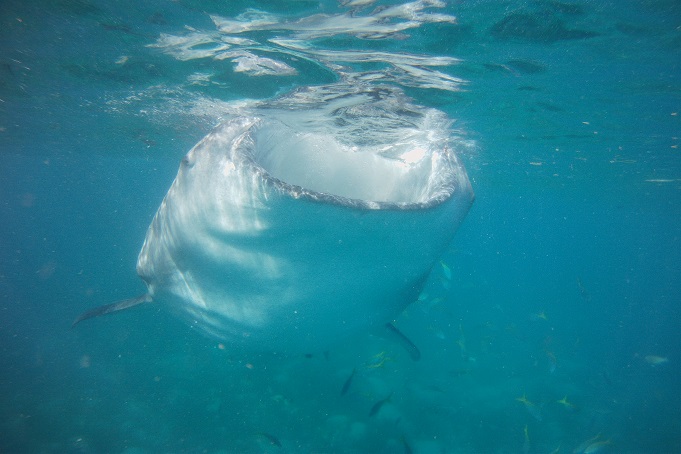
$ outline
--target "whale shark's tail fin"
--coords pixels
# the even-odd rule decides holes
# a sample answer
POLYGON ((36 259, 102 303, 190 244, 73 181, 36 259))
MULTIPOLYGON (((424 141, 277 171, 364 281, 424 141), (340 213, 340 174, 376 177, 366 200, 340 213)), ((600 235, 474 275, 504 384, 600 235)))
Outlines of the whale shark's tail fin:
POLYGON ((72 328, 77 324, 83 320, 119 311, 144 303, 153 301, 149 294, 145 294, 135 298, 127 299, 110 304, 94 308, 83 313, 76 318, 72 324, 72 328))

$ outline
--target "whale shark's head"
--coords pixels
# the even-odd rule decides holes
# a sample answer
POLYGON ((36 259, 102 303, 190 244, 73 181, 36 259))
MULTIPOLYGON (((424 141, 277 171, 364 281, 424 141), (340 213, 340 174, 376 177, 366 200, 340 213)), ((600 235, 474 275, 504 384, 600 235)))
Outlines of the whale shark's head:
POLYGON ((138 272, 148 284, 154 299, 165 301, 197 327, 222 340, 264 349, 317 350, 354 331, 387 322, 416 298, 430 269, 451 239, 474 199, 465 171, 454 154, 455 140, 450 136, 449 121, 441 112, 412 105, 398 89, 382 87, 328 87, 299 91, 267 105, 255 105, 215 129, 187 154, 174 182, 151 225, 138 261, 138 272))

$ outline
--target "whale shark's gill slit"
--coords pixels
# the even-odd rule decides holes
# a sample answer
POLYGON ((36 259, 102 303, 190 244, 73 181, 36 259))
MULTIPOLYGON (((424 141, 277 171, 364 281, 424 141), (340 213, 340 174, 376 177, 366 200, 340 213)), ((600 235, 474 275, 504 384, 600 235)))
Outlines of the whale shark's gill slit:
POLYGON ((138 297, 124 300, 94 308, 83 313, 76 318, 70 327, 73 327, 80 322, 87 319, 112 313, 127 309, 144 303, 151 302, 152 300, 149 294, 145 294, 138 297))

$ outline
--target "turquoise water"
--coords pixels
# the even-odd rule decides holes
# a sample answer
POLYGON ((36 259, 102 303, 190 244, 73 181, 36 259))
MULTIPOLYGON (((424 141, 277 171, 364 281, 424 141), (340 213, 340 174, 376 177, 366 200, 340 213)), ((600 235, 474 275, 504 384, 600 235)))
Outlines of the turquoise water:
MULTIPOLYGON (((395 321, 419 348, 423 357, 416 363, 397 345, 371 333, 360 333, 328 351, 308 355, 234 354, 227 346, 200 335, 158 306, 142 307, 70 328, 71 322, 83 310, 145 291, 133 268, 146 230, 184 155, 242 99, 268 99, 299 87, 332 83, 340 71, 328 59, 287 51, 267 40, 293 37, 301 31, 262 28, 237 35, 260 43, 256 55, 288 64, 297 74, 256 74, 237 70, 236 56, 217 58, 216 43, 223 37, 211 15, 233 19, 253 8, 287 23, 319 13, 334 17, 364 17, 379 13, 382 2, 354 7, 333 2, 294 1, 230 2, 63 2, 5 2, 0 5, 0 201, 0 452, 677 452, 681 450, 681 396, 678 391, 680 366, 681 170, 678 147, 681 135, 681 7, 677 1, 527 2, 478 1, 425 4, 420 12, 456 16, 458 22, 422 20, 411 28, 381 36, 350 31, 301 37, 320 49, 454 57, 460 63, 430 68, 466 83, 425 88, 384 61, 342 63, 347 74, 381 73, 420 104, 446 111, 465 144, 459 151, 477 198, 455 239, 433 270, 421 297, 395 321), (182 60, 159 45, 162 35, 185 37, 194 31, 211 38, 193 48, 209 55, 182 60), (340 392, 355 369, 347 393, 340 392), (375 404, 391 396, 372 416, 375 404)), ((370 26, 404 24, 405 18, 388 18, 370 26)))

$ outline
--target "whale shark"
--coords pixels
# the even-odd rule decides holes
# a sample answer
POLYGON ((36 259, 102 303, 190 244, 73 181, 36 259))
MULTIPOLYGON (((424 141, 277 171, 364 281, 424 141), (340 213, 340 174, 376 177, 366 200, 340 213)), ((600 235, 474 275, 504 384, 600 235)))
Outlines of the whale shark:
POLYGON ((143 295, 92 309, 79 316, 72 325, 87 319, 144 304, 161 304, 187 321, 191 326, 234 348, 289 352, 321 351, 355 333, 380 327, 395 319, 420 293, 431 270, 445 250, 474 200, 473 190, 456 152, 459 143, 451 130, 452 121, 441 111, 416 105, 396 86, 333 85, 301 88, 274 101, 246 104, 201 140, 183 158, 176 177, 152 220, 137 261, 137 272, 148 288, 143 295))

